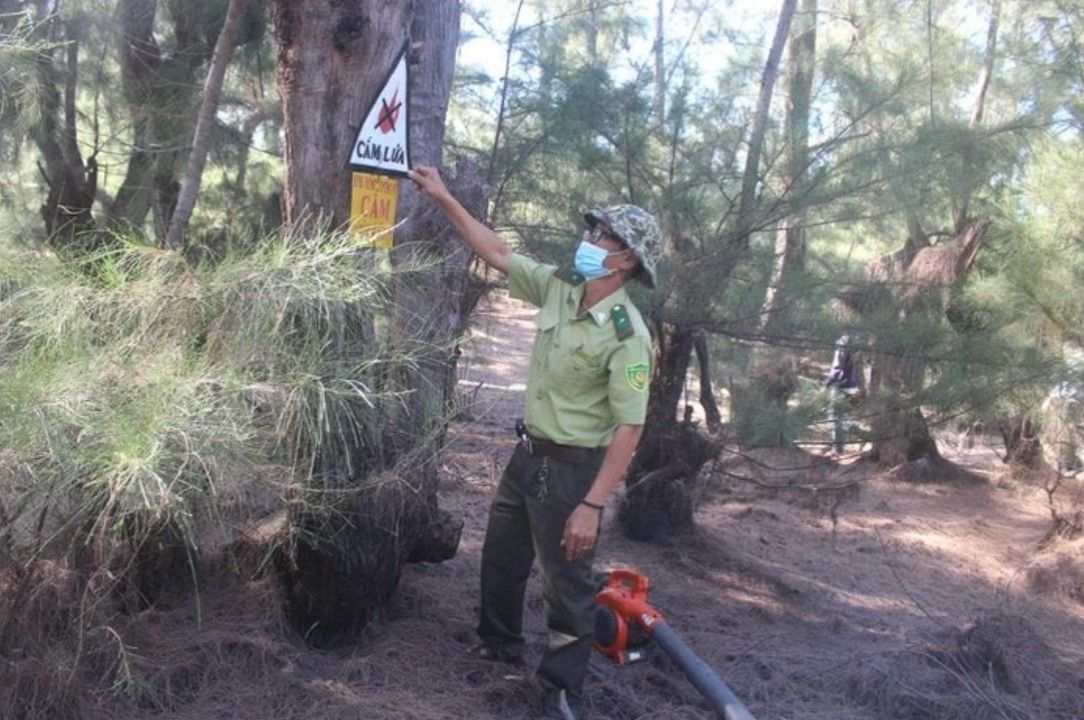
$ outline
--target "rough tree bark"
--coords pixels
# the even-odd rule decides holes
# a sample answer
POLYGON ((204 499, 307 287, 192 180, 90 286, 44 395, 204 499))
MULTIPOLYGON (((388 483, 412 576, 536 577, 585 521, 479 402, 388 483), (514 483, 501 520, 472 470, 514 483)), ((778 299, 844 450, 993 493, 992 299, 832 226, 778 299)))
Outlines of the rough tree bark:
POLYGON ((274 30, 279 43, 278 80, 283 107, 285 180, 283 189, 284 223, 291 227, 320 216, 337 228, 348 221, 350 187, 344 167, 358 122, 408 34, 412 14, 408 3, 378 3, 373 0, 351 0, 339 3, 274 0, 272 7, 274 30))
MULTIPOLYGON (((462 523, 438 508, 436 449, 441 447, 455 397, 457 341, 467 327, 465 299, 472 253, 433 204, 425 199, 412 183, 401 183, 397 213, 400 226, 392 256, 393 265, 421 268, 398 277, 394 288, 396 316, 392 325, 403 341, 426 350, 402 380, 409 393, 393 426, 394 443, 403 453, 419 447, 433 448, 418 464, 412 483, 419 489, 418 518, 419 535, 410 553, 410 560, 437 561, 447 559, 455 553, 462 523)), ((441 165, 446 115, 451 89, 459 31, 460 0, 430 0, 413 14, 410 30, 416 49, 417 71, 414 76, 410 107, 412 163, 422 165, 441 165)), ((486 195, 479 171, 472 163, 460 163, 455 176, 447 181, 450 189, 475 217, 484 217, 486 195)))
MULTIPOLYGON (((420 198, 408 183, 400 183, 399 213, 405 224, 397 231, 393 260, 398 264, 421 258, 433 263, 426 271, 404 277, 393 289, 398 308, 391 319, 393 340, 421 341, 436 349, 420 358, 416 368, 390 380, 410 393, 399 411, 388 407, 386 435, 380 458, 359 439, 347 452, 349 458, 320 457, 317 463, 339 489, 351 490, 352 502, 343 521, 314 526, 335 543, 301 544, 284 574, 289 616, 298 627, 318 629, 309 639, 327 640, 363 627, 396 587, 404 561, 439 560, 454 554, 460 526, 437 508, 434 452, 443 429, 440 421, 454 378, 450 338, 462 322, 454 313, 459 267, 465 268, 466 254, 432 212, 420 212, 420 198), (392 477, 384 470, 410 458, 411 477, 392 477)), ((300 230, 324 222, 339 228, 349 219, 349 171, 344 167, 356 129, 402 45, 409 38, 418 43, 412 58, 411 150, 414 162, 439 163, 458 27, 459 0, 434 0, 424 3, 387 3, 376 0, 273 0, 273 23, 279 45, 278 76, 283 109, 286 169, 282 203, 286 225, 300 230)), ((366 343, 373 338, 364 317, 351 317, 343 331, 346 343, 366 343)), ((309 519, 300 515, 293 524, 305 526, 309 519)))

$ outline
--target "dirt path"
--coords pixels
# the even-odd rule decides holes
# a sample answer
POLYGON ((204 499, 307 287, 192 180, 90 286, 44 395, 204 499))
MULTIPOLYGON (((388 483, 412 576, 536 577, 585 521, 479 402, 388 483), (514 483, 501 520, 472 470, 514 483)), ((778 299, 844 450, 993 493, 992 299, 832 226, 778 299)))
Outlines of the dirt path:
MULTIPOLYGON (((1068 597, 1037 595, 1028 588, 1027 568, 1049 523, 1038 492, 994 476, 1000 466, 993 450, 982 444, 959 460, 990 479, 978 485, 906 485, 873 477, 865 467, 833 465, 799 452, 758 455, 771 483, 856 483, 838 494, 766 489, 719 473, 705 479, 696 516, 698 532, 662 546, 638 544, 622 538, 607 511, 598 563, 634 565, 653 579, 652 599, 687 642, 718 670, 761 720, 834 720, 996 718, 1080 720, 1084 707, 1084 606, 1068 597), (960 635, 977 620, 992 638, 976 656, 981 668, 967 660, 979 634, 960 635)), ((451 719, 505 720, 530 717, 529 707, 509 669, 468 658, 477 611, 479 558, 489 500, 513 444, 510 424, 519 412, 532 331, 533 311, 498 295, 477 314, 477 329, 463 359, 463 414, 453 428, 442 468, 441 505, 466 518, 459 554, 446 564, 409 566, 393 604, 359 645, 322 653, 294 644, 265 647, 244 688, 230 678, 203 686, 199 701, 163 716, 174 718, 451 719)), ((621 669, 596 656, 592 661, 590 718, 617 720, 713 718, 700 697, 664 657, 621 669)), ((528 592, 528 663, 535 663, 545 642, 538 577, 533 575, 528 592)), ((751 464, 733 457, 720 468, 736 475, 755 475, 751 464)))
MULTIPOLYGON (((648 574, 654 583, 653 599, 679 631, 764 718, 886 718, 893 703, 906 702, 907 691, 885 687, 873 692, 852 687, 870 681, 868 669, 908 651, 951 646, 958 631, 993 611, 1026 615, 1072 677, 1084 678, 1084 606, 1032 595, 1025 585, 1026 568, 1049 525, 1040 496, 1033 490, 991 481, 975 486, 905 485, 871 477, 864 468, 812 465, 809 455, 792 453, 762 457, 767 464, 804 470, 773 472, 773 482, 855 480, 861 490, 836 497, 764 490, 752 484, 709 479, 697 514, 698 534, 659 548, 622 539, 609 511, 598 564, 632 564, 648 574)), ((424 594, 433 573, 453 575, 463 584, 446 612, 456 618, 453 641, 464 646, 472 637, 478 558, 489 496, 512 445, 510 423, 519 411, 534 311, 499 296, 479 314, 475 341, 468 350, 464 381, 473 422, 459 424, 446 462, 445 503, 462 510, 468 521, 459 557, 447 567, 422 570, 406 583, 424 594)), ((595 717, 710 717, 697 696, 667 662, 617 669, 595 658, 595 717)), ((526 717, 524 708, 493 683, 499 672, 457 659, 450 664, 468 681, 464 701, 474 698, 470 717, 526 717), (485 679, 473 692, 469 689, 472 676, 485 679)), ((964 457, 951 457, 986 475, 1000 464, 993 449, 981 443, 964 457)), ((536 656, 544 642, 538 587, 531 587, 529 631, 536 656)), ((744 473, 741 462, 729 468, 744 473)))

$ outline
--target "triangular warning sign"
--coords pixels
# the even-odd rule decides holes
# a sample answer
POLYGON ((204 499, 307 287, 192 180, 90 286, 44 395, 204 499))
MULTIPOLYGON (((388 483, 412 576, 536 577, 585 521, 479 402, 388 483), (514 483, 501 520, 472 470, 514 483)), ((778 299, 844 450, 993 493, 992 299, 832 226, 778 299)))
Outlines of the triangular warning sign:
POLYGON ((408 42, 402 49, 369 109, 357 133, 348 162, 351 167, 358 170, 406 178, 409 167, 409 85, 408 42))

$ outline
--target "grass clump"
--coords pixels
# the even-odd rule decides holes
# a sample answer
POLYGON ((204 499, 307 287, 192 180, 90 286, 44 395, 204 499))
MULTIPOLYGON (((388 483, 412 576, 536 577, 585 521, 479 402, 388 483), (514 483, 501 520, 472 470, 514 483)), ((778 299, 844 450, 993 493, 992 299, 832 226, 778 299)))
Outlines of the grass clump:
POLYGON ((0 687, 35 687, 33 708, 14 695, 0 696, 0 716, 37 717, 71 715, 72 683, 95 638, 123 648, 111 628, 117 613, 147 607, 168 587, 198 579, 201 558, 230 544, 238 527, 281 508, 299 506, 310 516, 333 511, 326 458, 343 458, 347 465, 365 462, 344 475, 390 470, 382 445, 387 411, 406 391, 394 383, 426 349, 397 343, 388 331, 390 270, 382 269, 346 233, 312 232, 276 236, 213 265, 191 266, 175 253, 124 243, 72 267, 47 254, 11 247, 0 247, 0 655, 0 687), (62 653, 69 672, 44 675, 37 671, 47 653, 62 653), (52 696, 64 707, 43 707, 52 696))

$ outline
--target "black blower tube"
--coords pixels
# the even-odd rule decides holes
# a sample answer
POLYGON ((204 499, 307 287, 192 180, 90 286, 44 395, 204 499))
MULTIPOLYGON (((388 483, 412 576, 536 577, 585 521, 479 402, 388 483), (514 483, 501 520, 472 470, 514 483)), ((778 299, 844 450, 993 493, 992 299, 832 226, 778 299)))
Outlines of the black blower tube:
POLYGON ((658 621, 651 626, 651 637, 675 662, 691 682, 725 720, 755 720, 753 715, 725 684, 722 679, 681 640, 665 621, 658 621))

